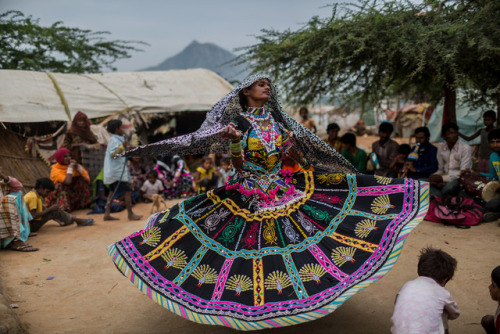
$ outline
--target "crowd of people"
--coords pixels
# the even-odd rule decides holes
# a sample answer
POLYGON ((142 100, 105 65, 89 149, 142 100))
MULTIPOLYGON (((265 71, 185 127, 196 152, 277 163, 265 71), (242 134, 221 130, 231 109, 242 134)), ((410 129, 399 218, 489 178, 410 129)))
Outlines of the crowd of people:
MULTIPOLYGON (((132 147, 127 140, 122 122, 115 119, 107 122, 107 129, 111 136, 108 142, 101 172, 95 180, 90 180, 88 171, 82 163, 82 151, 99 149, 100 145, 90 129, 90 120, 80 111, 75 117, 62 146, 55 154, 55 161, 50 170, 50 177, 41 177, 36 182, 35 188, 23 195, 21 182, 0 170, 0 196, 2 215, 0 222, 0 240, 2 248, 25 252, 37 251, 37 248, 28 243, 28 237, 37 235, 43 225, 52 220, 61 225, 91 226, 96 222, 91 218, 81 218, 71 215, 73 211, 94 206, 93 213, 104 213, 104 220, 116 220, 112 212, 127 210, 129 221, 143 218, 133 212, 133 205, 139 201, 152 202, 158 194, 167 199, 205 195, 208 191, 224 187, 228 190, 236 189, 243 197, 257 194, 265 203, 258 210, 267 211, 279 190, 287 189, 279 204, 289 200, 292 206, 303 194, 292 186, 285 167, 280 172, 286 181, 275 180, 275 188, 268 182, 268 193, 260 192, 249 182, 245 184, 235 181, 238 177, 231 165, 235 163, 252 167, 253 172, 266 168, 276 169, 279 164, 278 160, 268 158, 273 154, 284 154, 303 171, 312 170, 308 161, 287 146, 293 133, 285 130, 260 108, 250 106, 245 116, 249 121, 243 119, 225 129, 224 136, 231 140, 230 156, 221 154, 200 157, 198 164, 189 167, 180 155, 166 156, 153 160, 138 156, 130 159, 120 155, 132 147), (262 131, 275 128, 282 133, 279 138, 269 134, 273 147, 261 146, 258 142, 264 134, 249 132, 248 152, 241 147, 239 136, 247 130, 251 122, 263 122, 262 131), (283 151, 277 151, 278 142, 283 151), (262 155, 268 156, 264 162, 262 155)), ((374 175, 374 180, 385 178, 408 178, 430 182, 430 194, 437 197, 456 196, 464 189, 460 181, 462 174, 475 172, 492 180, 500 180, 500 129, 495 129, 496 114, 492 111, 486 111, 483 118, 485 127, 470 137, 461 134, 455 122, 442 125, 441 135, 445 141, 437 147, 429 142, 430 134, 428 127, 419 127, 414 131, 415 145, 399 144, 391 138, 393 125, 384 121, 378 128, 379 139, 372 144, 370 153, 357 146, 355 133, 347 132, 340 136, 341 128, 335 123, 328 124, 324 142, 340 154, 358 171, 366 175, 374 175), (473 170, 472 148, 458 137, 468 141, 480 136, 481 140, 477 169, 473 170)), ((441 321, 443 314, 449 319, 457 318, 461 312, 444 285, 453 277, 457 261, 441 250, 424 249, 419 260, 418 269, 419 278, 405 284, 398 295, 392 320, 394 333, 406 333, 416 323, 424 329, 446 330, 446 321, 441 321), (424 301, 420 305, 422 309, 409 308, 416 296, 424 301), (427 309, 443 310, 429 317, 427 309)), ((500 197, 495 197, 485 203, 484 222, 500 219, 500 197)), ((492 273, 491 298, 500 301, 500 268, 495 268, 492 273)), ((484 328, 493 333, 499 326, 498 310, 495 316, 484 316, 482 323, 484 328)), ((316 134, 317 129, 306 108, 302 108, 300 124, 316 134)), ((323 227, 316 222, 312 224, 305 219, 302 223, 313 231, 323 227)), ((293 244, 299 237, 286 229, 287 237, 293 244)), ((335 200, 324 194, 314 194, 319 198, 330 201, 335 200)), ((277 241, 276 236, 268 235, 266 240, 271 244, 277 241)), ((207 219, 203 227, 209 231, 214 228, 207 219)), ((222 220, 228 215, 221 211, 215 219, 222 220)), ((253 241, 250 234, 244 242, 250 246, 253 241)), ((222 233, 227 243, 235 241, 222 233)), ((328 180, 327 176, 319 175, 317 180, 328 180)), ((256 205, 248 201, 237 205, 251 205, 256 205)), ((493 191, 500 194, 500 186, 493 191)), ((291 222, 284 219, 284 227, 291 222)), ((229 203, 237 198, 226 198, 229 203)), ((273 224, 268 223, 269 232, 273 224)))

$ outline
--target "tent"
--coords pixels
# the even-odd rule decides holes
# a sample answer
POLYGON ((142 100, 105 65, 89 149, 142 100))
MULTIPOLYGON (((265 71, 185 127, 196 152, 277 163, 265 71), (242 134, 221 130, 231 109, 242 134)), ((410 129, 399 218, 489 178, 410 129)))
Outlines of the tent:
POLYGON ((0 70, 0 122, 11 122, 16 123, 27 122, 68 121, 80 110, 90 118, 97 118, 111 115, 124 111, 137 111, 141 113, 150 113, 192 111, 206 111, 222 97, 232 90, 232 86, 225 80, 214 72, 204 69, 179 70, 144 72, 120 72, 93 74, 67 74, 12 70, 0 70))

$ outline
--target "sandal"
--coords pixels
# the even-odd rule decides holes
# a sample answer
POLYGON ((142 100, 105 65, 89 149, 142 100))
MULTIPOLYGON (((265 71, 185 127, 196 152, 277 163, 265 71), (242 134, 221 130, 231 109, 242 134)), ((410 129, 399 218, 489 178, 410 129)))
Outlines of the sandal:
POLYGON ((95 221, 94 219, 90 218, 85 222, 80 224, 77 224, 77 226, 89 226, 94 225, 95 221))
POLYGON ((39 249, 35 247, 34 247, 29 244, 24 243, 24 244, 17 246, 10 245, 12 246, 8 249, 10 249, 14 251, 27 252, 31 252, 38 251, 39 249))

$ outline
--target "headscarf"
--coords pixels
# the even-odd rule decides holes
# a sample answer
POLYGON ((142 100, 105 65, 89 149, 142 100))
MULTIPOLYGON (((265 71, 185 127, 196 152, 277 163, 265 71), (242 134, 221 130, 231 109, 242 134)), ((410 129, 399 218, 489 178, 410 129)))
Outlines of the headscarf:
POLYGON ((80 111, 78 111, 75 115, 73 119, 72 124, 70 129, 71 133, 80 137, 86 142, 92 144, 96 143, 97 142, 97 138, 96 137, 92 132, 90 126, 90 121, 86 114, 80 111), (80 120, 84 120, 85 122, 85 127, 78 127, 76 123, 80 120))
POLYGON ((62 165, 64 160, 64 156, 68 153, 72 153, 69 149, 62 147, 58 149, 54 155, 56 162, 62 165))
POLYGON ((270 79, 263 75, 255 75, 246 79, 236 88, 220 100, 211 108, 199 130, 192 133, 137 147, 125 153, 126 156, 158 156, 179 154, 180 155, 194 154, 227 153, 229 149, 229 140, 221 137, 221 132, 231 121, 243 111, 240 105, 238 93, 243 89, 247 88, 260 79, 267 79, 271 87, 271 94, 264 107, 267 111, 271 112, 276 121, 282 123, 285 128, 293 132, 292 141, 295 148, 304 154, 305 158, 317 168, 332 172, 357 173, 356 169, 346 160, 321 139, 287 114, 283 112, 278 102, 276 90, 270 79))

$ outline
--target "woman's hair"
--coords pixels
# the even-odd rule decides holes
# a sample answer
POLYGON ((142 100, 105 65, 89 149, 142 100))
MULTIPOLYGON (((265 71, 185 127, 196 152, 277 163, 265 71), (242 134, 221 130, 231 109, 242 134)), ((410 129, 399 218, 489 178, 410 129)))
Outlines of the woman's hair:
POLYGON ((117 119, 113 119, 108 122, 107 127, 108 132, 115 134, 118 129, 122 126, 122 121, 117 119))
POLYGON ((36 180, 35 189, 45 189, 51 191, 55 190, 55 186, 52 180, 48 178, 40 178, 36 180))
POLYGON ((351 133, 345 133, 340 139, 341 143, 348 144, 354 147, 355 145, 356 147, 356 138, 355 134, 351 133))
POLYGON ((491 278, 494 283, 499 287, 500 287, 500 266, 496 266, 498 267, 494 268, 491 274, 491 278))
POLYGON ((488 110, 484 112, 483 117, 483 118, 488 117, 494 119, 492 120, 496 120, 496 115, 495 111, 491 110, 488 110))
POLYGON ((305 111, 308 115, 309 112, 308 109, 305 107, 301 107, 299 110, 299 114, 300 114, 305 111))
POLYGON ((428 247, 422 250, 419 257, 418 268, 418 275, 432 278, 439 283, 445 282, 451 280, 454 275, 456 269, 457 263, 456 259, 451 256, 447 253, 441 250, 428 247))

